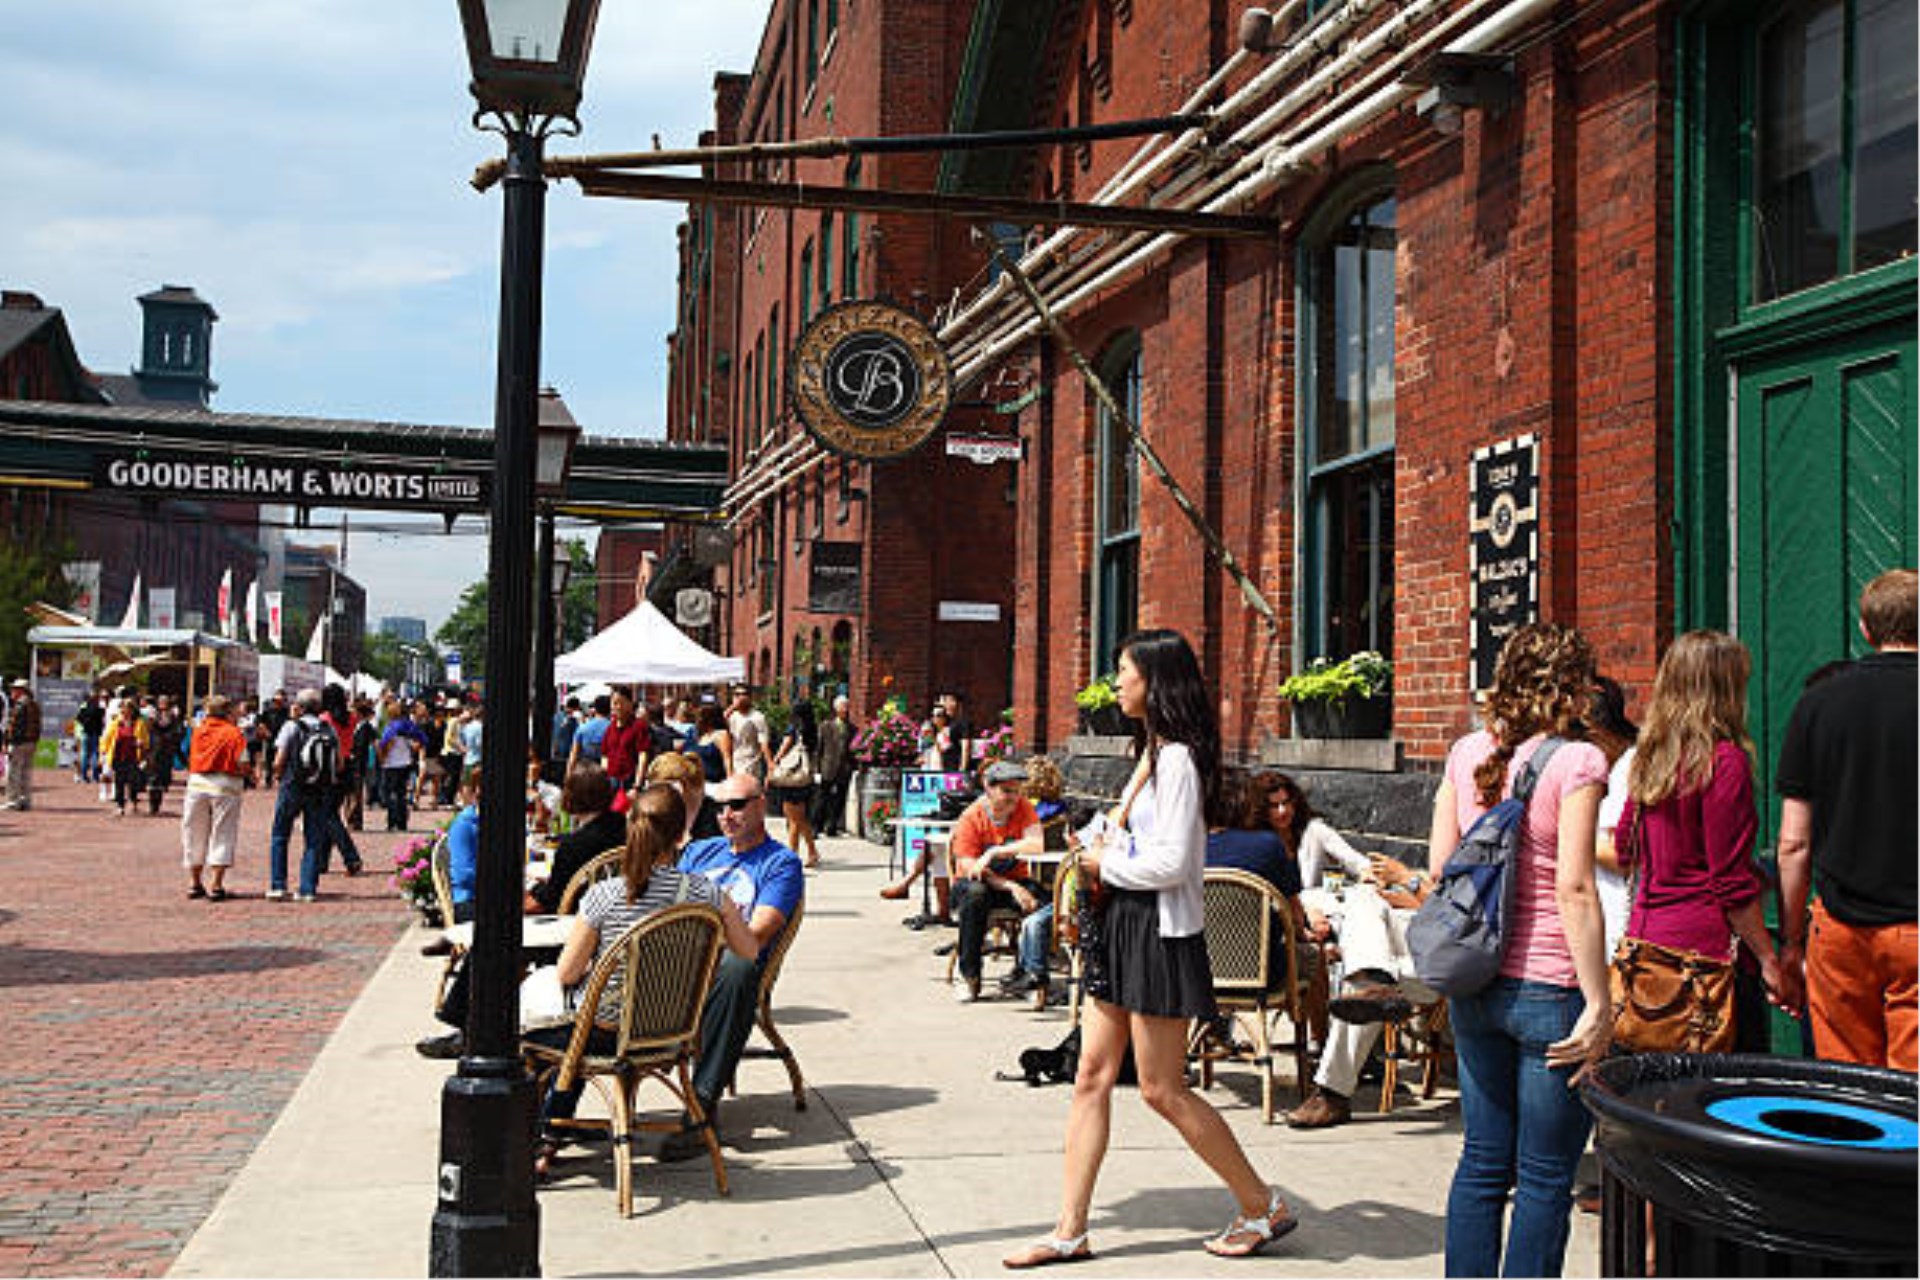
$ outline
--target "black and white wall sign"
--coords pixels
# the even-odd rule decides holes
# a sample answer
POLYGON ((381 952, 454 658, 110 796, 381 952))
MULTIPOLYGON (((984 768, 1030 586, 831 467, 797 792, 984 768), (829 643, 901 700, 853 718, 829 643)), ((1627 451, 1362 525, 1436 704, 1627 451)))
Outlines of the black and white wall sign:
POLYGON ((857 542, 836 542, 816 541, 811 544, 808 609, 815 612, 856 614, 860 611, 861 577, 861 544, 857 542))
POLYGON ((1538 619, 1538 508, 1539 480, 1537 436, 1527 435, 1474 451, 1472 460, 1470 529, 1471 689, 1476 693, 1491 686, 1500 648, 1516 629, 1538 619))
POLYGON ((945 418, 951 395, 951 375, 945 352, 929 328, 915 317, 896 308, 875 302, 851 301, 827 308, 808 325, 795 344, 789 386, 793 407, 807 428, 824 447, 845 456, 879 460, 903 455, 922 445, 945 418))
POLYGON ((143 450, 95 457, 93 481, 97 489, 171 497, 346 507, 429 508, 480 508, 487 502, 486 476, 473 473, 451 473, 432 466, 336 464, 143 450))

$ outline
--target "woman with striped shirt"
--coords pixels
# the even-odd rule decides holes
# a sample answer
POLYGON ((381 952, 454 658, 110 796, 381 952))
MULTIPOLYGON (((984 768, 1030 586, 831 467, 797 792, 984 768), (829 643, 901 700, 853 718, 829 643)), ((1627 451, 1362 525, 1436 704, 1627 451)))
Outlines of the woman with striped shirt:
MULTIPOLYGON (((629 811, 621 874, 588 888, 558 962, 558 976, 571 1002, 602 956, 648 916, 676 903, 701 903, 720 912, 727 949, 747 960, 755 959, 760 947, 731 899, 702 876, 673 870, 686 827, 686 808, 679 792, 668 784, 652 784, 641 791, 629 811)), ((536 1176, 546 1177, 560 1141, 546 1120, 572 1118, 582 1087, 563 1091, 550 1087, 542 1106, 543 1136, 536 1147, 536 1176)), ((599 1017, 589 1052, 607 1052, 612 1050, 615 1032, 606 1022, 618 1016, 624 975, 616 971, 607 982, 598 1004, 599 1017)), ((571 1024, 527 1033, 526 1038, 563 1048, 572 1034, 571 1024)))

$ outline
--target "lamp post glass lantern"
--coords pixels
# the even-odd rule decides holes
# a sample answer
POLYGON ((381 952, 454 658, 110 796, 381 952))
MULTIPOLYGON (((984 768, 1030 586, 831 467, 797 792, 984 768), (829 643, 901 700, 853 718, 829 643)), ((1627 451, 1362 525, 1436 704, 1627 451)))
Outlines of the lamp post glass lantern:
POLYGON ((539 1275, 539 1216, 531 1167, 538 1094, 518 1054, 518 987, 521 963, 520 907, 524 864, 525 759, 529 740, 529 651, 535 611, 534 551, 545 179, 542 170, 543 141, 550 133, 578 131, 575 119, 598 0, 460 0, 459 7, 471 67, 476 126, 501 134, 506 141, 494 451, 495 484, 491 490, 486 702, 487 746, 481 764, 479 852, 472 907, 475 936, 467 958, 470 996, 463 1057, 443 1089, 437 1201, 431 1228, 429 1270, 432 1275, 539 1275))

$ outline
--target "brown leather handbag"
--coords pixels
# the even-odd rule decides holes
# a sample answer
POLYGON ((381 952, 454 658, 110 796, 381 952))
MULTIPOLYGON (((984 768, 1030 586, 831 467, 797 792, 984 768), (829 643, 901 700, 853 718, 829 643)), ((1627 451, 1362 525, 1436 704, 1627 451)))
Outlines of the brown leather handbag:
MULTIPOLYGON (((1735 1046, 1734 967, 1731 958, 1717 958, 1628 936, 1622 937, 1611 963, 1610 989, 1613 1012, 1613 1045, 1629 1052, 1724 1053, 1735 1046)), ((1642 855, 1637 853, 1628 901, 1637 901, 1642 855)), ((1629 846, 1638 845, 1640 814, 1636 806, 1635 821, 1629 836, 1629 846)))

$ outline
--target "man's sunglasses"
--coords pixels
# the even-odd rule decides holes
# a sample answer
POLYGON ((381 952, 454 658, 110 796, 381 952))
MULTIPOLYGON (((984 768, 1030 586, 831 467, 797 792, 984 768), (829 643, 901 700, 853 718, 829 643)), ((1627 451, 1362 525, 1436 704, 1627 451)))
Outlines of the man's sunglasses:
POLYGON ((757 796, 739 797, 715 801, 719 808, 732 812, 741 812, 762 797, 757 796))

